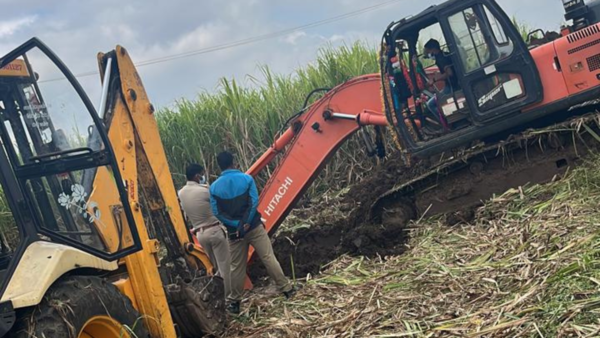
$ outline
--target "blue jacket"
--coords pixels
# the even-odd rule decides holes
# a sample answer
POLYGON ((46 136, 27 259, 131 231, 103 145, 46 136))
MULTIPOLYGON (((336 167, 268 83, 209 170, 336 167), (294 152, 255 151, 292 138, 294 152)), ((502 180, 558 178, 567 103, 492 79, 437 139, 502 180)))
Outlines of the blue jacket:
POLYGON ((229 233, 234 233, 239 232, 242 237, 244 236, 243 224, 250 224, 252 229, 261 223, 261 217, 257 210, 259 199, 257 188, 253 177, 235 169, 231 169, 224 171, 221 175, 210 187, 210 200, 213 213, 227 228, 229 233))

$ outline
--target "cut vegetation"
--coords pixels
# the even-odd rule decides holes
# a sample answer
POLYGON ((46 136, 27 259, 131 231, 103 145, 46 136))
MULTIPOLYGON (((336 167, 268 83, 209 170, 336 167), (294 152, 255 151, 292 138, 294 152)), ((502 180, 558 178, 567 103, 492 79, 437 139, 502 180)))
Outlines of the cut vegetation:
POLYGON ((600 164, 600 159, 595 158, 567 175, 564 179, 545 185, 527 186, 511 190, 486 202, 477 212, 474 222, 449 228, 441 217, 413 222, 404 230, 410 237, 403 255, 371 258, 343 256, 326 266, 323 274, 305 278, 303 288, 295 299, 288 301, 260 292, 249 297, 242 316, 234 322, 228 333, 232 337, 465 337, 591 337, 600 335, 600 173, 596 169, 600 164))

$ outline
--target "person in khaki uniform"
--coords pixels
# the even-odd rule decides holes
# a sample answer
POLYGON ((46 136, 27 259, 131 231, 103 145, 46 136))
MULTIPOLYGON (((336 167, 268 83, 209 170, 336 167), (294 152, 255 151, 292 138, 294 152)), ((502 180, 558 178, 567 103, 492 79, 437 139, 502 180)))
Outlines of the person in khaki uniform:
POLYGON ((213 215, 210 202, 210 194, 208 185, 206 184, 205 171, 201 165, 197 164, 190 164, 186 169, 186 173, 187 183, 178 193, 181 205, 188 219, 192 225, 192 232, 195 233, 201 246, 207 253, 211 262, 215 269, 215 275, 222 277, 224 282, 225 290, 225 297, 230 299, 231 285, 231 264, 229 244, 226 233, 220 221, 213 215))
POLYGON ((294 294, 295 289, 283 272, 281 267, 274 254, 270 239, 261 219, 261 215, 257 210, 259 198, 255 182, 253 178, 237 169, 232 154, 228 152, 222 152, 217 157, 218 164, 222 171, 221 176, 210 186, 210 195, 213 214, 226 226, 230 242, 231 260, 231 293, 230 297, 232 301, 229 306, 229 312, 236 314, 240 312, 240 302, 242 298, 246 273, 249 245, 253 246, 258 256, 263 263, 270 277, 275 283, 279 291, 283 293, 286 298, 290 298, 294 294))

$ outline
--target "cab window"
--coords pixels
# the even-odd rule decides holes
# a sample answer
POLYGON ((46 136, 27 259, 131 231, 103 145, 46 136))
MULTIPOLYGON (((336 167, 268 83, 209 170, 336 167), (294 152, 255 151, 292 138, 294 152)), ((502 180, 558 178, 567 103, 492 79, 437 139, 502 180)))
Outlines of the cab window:
POLYGON ((508 56, 512 54, 514 47, 512 41, 508 38, 504 29, 497 18, 490 12, 487 6, 484 6, 485 15, 489 24, 493 37, 494 35, 496 46, 499 51, 499 56, 501 59, 508 56))
POLYGON ((454 14, 449 17, 450 26, 456 40, 457 51, 466 72, 468 73, 480 68, 490 61, 490 49, 481 30, 480 19, 475 13, 473 8, 469 8, 454 14))
POLYGON ((448 17, 449 24, 454 38, 456 42, 457 52, 466 73, 470 73, 487 65, 511 55, 513 50, 513 44, 507 36, 504 30, 497 19, 487 7, 477 5, 460 11, 448 17))

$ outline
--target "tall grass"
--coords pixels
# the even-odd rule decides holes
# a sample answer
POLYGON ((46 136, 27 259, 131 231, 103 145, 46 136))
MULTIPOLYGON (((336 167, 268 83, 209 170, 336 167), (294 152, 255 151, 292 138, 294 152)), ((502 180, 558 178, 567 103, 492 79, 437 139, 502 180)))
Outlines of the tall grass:
MULTIPOLYGON (((222 150, 233 150, 242 169, 246 169, 273 143, 275 135, 289 117, 300 110, 307 95, 316 88, 331 88, 359 75, 378 72, 377 54, 375 49, 362 42, 335 48, 329 46, 320 50, 316 61, 288 75, 276 75, 266 66, 260 67, 260 76, 246 78, 250 85, 243 86, 235 79, 221 79, 217 93, 201 92, 195 100, 180 99, 172 108, 164 108, 156 114, 162 138, 176 182, 181 185, 184 179, 182 174, 186 165, 192 161, 203 164, 213 179, 218 172, 214 157, 222 150)), ((334 189, 342 187, 350 183, 372 166, 372 162, 366 160, 362 145, 356 140, 351 140, 341 149, 321 176, 320 182, 331 182, 328 186, 334 189)), ((262 183, 267 177, 265 173, 259 179, 262 183)), ((317 181, 317 189, 326 187, 317 181)))
POLYGON ((15 250, 20 240, 18 232, 16 226, 15 220, 11 211, 10 210, 6 196, 2 190, 0 190, 0 241, 6 246, 8 250, 15 250))

